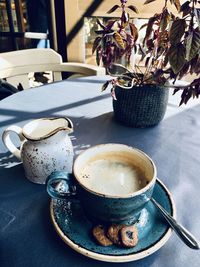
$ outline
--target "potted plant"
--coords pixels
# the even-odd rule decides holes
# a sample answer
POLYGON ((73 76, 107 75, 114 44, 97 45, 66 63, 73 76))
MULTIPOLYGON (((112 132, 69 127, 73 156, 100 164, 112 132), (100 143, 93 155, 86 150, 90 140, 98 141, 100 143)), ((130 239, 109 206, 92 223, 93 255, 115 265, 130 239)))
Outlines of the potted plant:
MULTIPOLYGON (((200 2, 196 0, 190 0, 186 1, 181 5, 179 0, 163 0, 164 4, 160 13, 154 14, 142 28, 146 29, 142 41, 137 42, 138 34, 138 29, 130 20, 128 9, 138 13, 136 6, 128 5, 128 0, 121 0, 121 5, 116 5, 111 8, 108 13, 112 13, 116 10, 121 8, 121 17, 110 21, 105 25, 97 21, 102 30, 96 32, 98 35, 94 41, 93 52, 96 51, 97 65, 103 63, 110 75, 115 76, 115 78, 106 82, 101 89, 104 90, 111 85, 114 113, 116 119, 126 125, 140 127, 152 126, 160 122, 164 116, 168 100, 168 96, 169 80, 171 83, 170 87, 175 87, 174 94, 179 90, 182 90, 180 105, 187 102, 191 97, 198 97, 200 92, 200 9, 197 8, 200 2), (186 85, 177 87, 175 82, 186 76, 195 74, 194 80, 186 85), (115 63, 122 56, 126 57, 127 62, 126 67, 115 63), (140 62, 135 61, 131 66, 131 53, 138 57, 140 54, 140 62), (168 6, 170 4, 174 5, 177 11, 176 15, 170 12, 168 6)), ((145 0, 145 5, 158 0, 145 0)))

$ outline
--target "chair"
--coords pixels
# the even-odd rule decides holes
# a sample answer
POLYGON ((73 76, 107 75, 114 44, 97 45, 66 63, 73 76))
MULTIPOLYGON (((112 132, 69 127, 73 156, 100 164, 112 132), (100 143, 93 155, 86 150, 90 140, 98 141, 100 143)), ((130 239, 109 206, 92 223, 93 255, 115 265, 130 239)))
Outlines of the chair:
POLYGON ((20 82, 24 89, 30 88, 30 77, 29 73, 52 71, 52 81, 58 81, 62 80, 61 72, 66 72, 72 74, 77 74, 81 76, 105 75, 105 70, 103 67, 99 67, 83 63, 68 62, 66 63, 62 62, 62 57, 55 51, 51 49, 31 49, 21 50, 3 53, 0 53, 0 79, 6 79, 7 82, 17 87, 20 82))

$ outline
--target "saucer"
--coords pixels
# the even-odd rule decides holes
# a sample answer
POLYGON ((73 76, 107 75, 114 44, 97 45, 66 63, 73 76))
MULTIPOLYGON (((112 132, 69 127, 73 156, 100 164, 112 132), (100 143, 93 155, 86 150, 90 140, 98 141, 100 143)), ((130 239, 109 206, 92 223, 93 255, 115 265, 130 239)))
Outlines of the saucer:
MULTIPOLYGON (((94 259, 107 262, 125 262, 137 260, 145 257, 153 253, 162 247, 167 241, 171 235, 172 231, 168 224, 163 219, 151 201, 149 201, 145 208, 142 211, 139 220, 135 224, 138 230, 138 244, 132 248, 122 248, 114 245, 106 247, 101 246, 96 243, 91 234, 92 227, 94 226, 85 215, 81 207, 80 202, 76 201, 65 201, 52 199, 50 206, 51 219, 58 234, 66 244, 79 253, 94 259)), ((153 197, 159 203, 175 218, 175 207, 174 202, 170 193, 166 187, 158 178, 154 190, 153 197)))

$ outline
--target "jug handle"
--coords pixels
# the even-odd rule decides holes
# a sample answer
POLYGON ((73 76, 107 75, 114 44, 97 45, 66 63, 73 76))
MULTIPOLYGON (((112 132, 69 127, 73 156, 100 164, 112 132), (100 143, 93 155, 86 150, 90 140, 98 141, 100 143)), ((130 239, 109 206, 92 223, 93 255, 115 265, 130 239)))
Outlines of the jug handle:
POLYGON ((22 142, 26 139, 25 138, 22 133, 22 128, 18 126, 13 125, 13 126, 8 127, 3 133, 2 138, 2 140, 4 144, 8 149, 17 159, 21 160, 21 152, 13 143, 10 138, 10 132, 13 132, 17 134, 21 142, 22 142))

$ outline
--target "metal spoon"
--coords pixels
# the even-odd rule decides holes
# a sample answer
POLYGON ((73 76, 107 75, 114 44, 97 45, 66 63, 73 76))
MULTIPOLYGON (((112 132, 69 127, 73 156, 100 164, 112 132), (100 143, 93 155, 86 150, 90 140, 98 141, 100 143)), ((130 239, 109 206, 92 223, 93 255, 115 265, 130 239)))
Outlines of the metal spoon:
POLYGON ((200 249, 200 244, 191 233, 182 226, 179 224, 177 222, 161 205, 157 203, 157 201, 153 198, 151 198, 152 203, 154 204, 166 220, 171 227, 173 228, 176 233, 185 244, 191 248, 196 250, 200 249))

